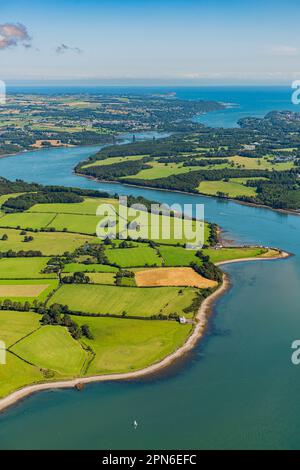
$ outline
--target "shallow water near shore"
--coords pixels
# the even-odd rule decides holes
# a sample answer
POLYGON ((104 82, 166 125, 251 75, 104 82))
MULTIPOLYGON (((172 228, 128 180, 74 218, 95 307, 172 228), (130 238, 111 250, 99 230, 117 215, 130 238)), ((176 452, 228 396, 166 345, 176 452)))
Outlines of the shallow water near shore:
POLYGON ((10 178, 22 178, 27 181, 93 188, 126 194, 142 195, 150 199, 170 203, 205 203, 205 219, 218 223, 224 229, 223 236, 238 243, 254 243, 278 247, 296 255, 287 259, 233 264, 221 267, 230 275, 232 285, 230 290, 217 301, 205 337, 192 352, 161 373, 133 381, 100 383, 86 386, 83 391, 59 390, 38 393, 24 400, 0 415, 0 449, 63 449, 202 448, 279 448, 300 449, 300 414, 299 392, 300 386, 300 368, 291 364, 291 342, 300 338, 300 247, 299 243, 300 217, 200 196, 158 191, 112 184, 98 183, 72 174, 72 168, 98 148, 83 147, 70 149, 51 149, 0 159, 0 175, 10 178), (140 423, 135 431, 132 425, 135 419, 140 423))

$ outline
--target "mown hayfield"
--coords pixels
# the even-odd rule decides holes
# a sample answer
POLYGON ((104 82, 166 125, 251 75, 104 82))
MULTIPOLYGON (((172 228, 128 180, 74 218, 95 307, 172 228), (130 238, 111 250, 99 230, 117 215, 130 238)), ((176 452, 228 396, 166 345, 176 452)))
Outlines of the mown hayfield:
POLYGON ((7 298, 16 297, 37 297, 50 285, 44 284, 21 284, 15 285, 9 284, 11 285, 0 284, 0 298, 7 297, 7 298))
POLYGON ((2 310, 0 313, 0 340, 5 342, 7 348, 9 347, 17 341, 40 327, 40 317, 37 313, 26 312, 6 311, 2 310))
POLYGON ((189 250, 182 247, 164 246, 159 246, 159 251, 163 259, 166 266, 189 266, 191 262, 195 262, 200 263, 200 259, 195 256, 197 250, 189 250))
POLYGON ((30 208, 28 212, 49 213, 56 213, 73 214, 92 215, 96 215, 96 211, 99 205, 104 204, 111 204, 115 207, 118 203, 118 200, 111 198, 86 198, 83 202, 79 203, 75 203, 37 204, 30 208))
POLYGON ((1 293, 0 300, 10 299, 14 301, 18 301, 23 302, 27 301, 31 303, 36 299, 40 301, 44 301, 51 292, 58 287, 58 279, 18 279, 20 280, 12 279, 0 279, 0 291, 1 293), (33 295, 28 295, 31 293, 33 295))
POLYGON ((110 263, 119 265, 119 266, 123 267, 153 265, 161 266, 162 260, 157 254, 155 250, 148 246, 142 245, 140 243, 140 246, 131 248, 107 248, 105 251, 107 257, 110 263))
POLYGON ((86 273, 89 277, 90 278, 92 283, 97 284, 115 285, 115 274, 113 273, 86 273))
POLYGON ((85 375, 116 373, 121 372, 128 372, 141 369, 162 359, 182 345, 191 331, 191 325, 181 325, 176 322, 149 321, 107 318, 73 317, 78 324, 88 324, 94 337, 93 341, 84 338, 83 342, 91 347, 96 354, 85 375))
POLYGON ((256 196, 256 189, 253 187, 248 187, 241 183, 235 182, 232 180, 227 182, 223 181, 202 181, 198 187, 199 192, 209 195, 215 195, 219 192, 226 193, 228 197, 251 196, 256 196))
POLYGON ((185 286, 201 288, 213 288, 217 286, 217 282, 205 278, 197 273, 191 267, 175 267, 173 268, 156 268, 147 270, 140 270, 135 273, 135 279, 138 287, 144 287, 173 286, 185 286))
POLYGON ((47 227, 53 218, 54 214, 44 213, 38 213, 23 212, 19 213, 7 214, 0 218, 0 226, 3 227, 15 228, 19 227, 23 229, 39 229, 47 227))
MULTIPOLYGON (((209 225, 198 220, 188 221, 183 223, 182 219, 174 217, 170 217, 154 214, 143 214, 141 218, 137 217, 136 221, 139 225, 141 229, 140 237, 150 239, 158 243, 167 244, 182 244, 189 243, 193 244, 200 238, 206 244, 210 233, 209 229, 209 225), (189 233, 190 229, 192 233, 189 233)), ((128 229, 128 234, 132 239, 136 234, 135 230, 128 229)))
POLYGON ((16 390, 21 388, 26 385, 44 380, 44 378, 41 372, 38 367, 35 367, 28 364, 12 354, 8 352, 6 354, 6 365, 0 365, 0 396, 1 398, 7 395, 16 390))
POLYGON ((34 239, 30 242, 24 242, 24 235, 22 235, 20 230, 0 228, 0 251, 5 252, 9 250, 18 251, 24 250, 25 251, 32 250, 37 251, 41 251, 43 255, 49 256, 52 255, 61 255, 67 251, 71 252, 88 242, 97 243, 98 239, 93 237, 79 234, 67 233, 58 233, 54 234, 49 232, 42 232, 34 233, 28 232, 27 235, 33 236, 34 239), (8 240, 1 240, 4 233, 8 236, 8 240))
POLYGON ((54 274, 45 274, 41 272, 46 266, 49 258, 45 257, 34 257, 32 258, 4 258, 0 259, 0 279, 19 279, 50 278, 54 278, 57 276, 54 274))
POLYGON ((54 228, 58 231, 66 230, 68 232, 73 232, 91 235, 95 235, 97 226, 100 221, 103 218, 101 217, 91 215, 69 214, 57 214, 49 226, 49 227, 54 228))
POLYGON ((78 376, 87 358, 87 354, 83 349, 78 341, 74 340, 66 328, 59 326, 44 326, 12 347, 12 351, 29 362, 39 367, 52 370, 63 376, 78 376))
POLYGON ((91 273, 93 272, 98 273, 96 272, 103 273, 114 273, 118 271, 118 268, 117 268, 113 266, 100 264, 94 264, 74 263, 69 263, 64 266, 64 270, 62 270, 66 273, 82 272, 91 273))
POLYGON ((129 287, 119 287, 102 285, 87 284, 89 285, 64 285, 58 289, 50 299, 49 304, 59 303, 64 305, 68 305, 71 310, 80 311, 87 313, 112 314, 120 315, 125 311, 128 315, 135 316, 149 316, 161 313, 166 315, 176 312, 180 315, 185 307, 190 306, 195 295, 195 289, 191 288, 185 288, 181 289, 174 287, 141 288, 129 287))

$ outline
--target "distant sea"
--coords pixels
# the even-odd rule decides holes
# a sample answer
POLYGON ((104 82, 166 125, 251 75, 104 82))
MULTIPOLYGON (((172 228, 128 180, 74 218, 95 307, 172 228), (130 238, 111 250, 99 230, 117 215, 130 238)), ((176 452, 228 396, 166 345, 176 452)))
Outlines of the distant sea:
POLYGON ((178 98, 194 100, 215 100, 228 104, 229 108, 197 117, 198 121, 212 127, 236 127, 238 120, 244 117, 251 116, 261 117, 273 110, 290 110, 300 112, 300 107, 291 103, 292 88, 287 86, 215 86, 193 87, 144 87, 96 86, 72 86, 68 85, 50 86, 49 85, 39 86, 18 85, 12 86, 8 85, 7 89, 8 93, 23 93, 62 94, 70 93, 71 94, 79 93, 90 94, 140 94, 175 93, 178 98))

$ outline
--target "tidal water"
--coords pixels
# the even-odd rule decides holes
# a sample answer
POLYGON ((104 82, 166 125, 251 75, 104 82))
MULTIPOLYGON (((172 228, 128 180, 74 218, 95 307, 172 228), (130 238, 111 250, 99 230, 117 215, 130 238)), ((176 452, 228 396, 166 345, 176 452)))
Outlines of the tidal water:
POLYGON ((97 148, 86 147, 70 149, 50 149, 0 159, 0 175, 10 178, 22 178, 28 181, 103 189, 115 193, 141 195, 159 201, 169 203, 205 203, 205 219, 218 223, 224 229, 224 236, 239 243, 255 243, 279 247, 295 254, 292 258, 277 261, 240 263, 223 267, 230 276, 232 284, 230 291, 217 301, 205 337, 192 352, 174 365, 157 375, 134 381, 101 383, 89 385, 81 393, 74 390, 59 390, 44 392, 31 396, 0 415, 0 449, 91 449, 182 448, 186 449, 247 448, 300 449, 300 400, 300 367, 291 364, 291 342, 300 338, 300 243, 300 217, 199 196, 128 187, 117 184, 103 184, 73 175, 72 169, 77 162, 95 152, 97 148), (135 431, 131 424, 135 418, 140 424, 135 431))

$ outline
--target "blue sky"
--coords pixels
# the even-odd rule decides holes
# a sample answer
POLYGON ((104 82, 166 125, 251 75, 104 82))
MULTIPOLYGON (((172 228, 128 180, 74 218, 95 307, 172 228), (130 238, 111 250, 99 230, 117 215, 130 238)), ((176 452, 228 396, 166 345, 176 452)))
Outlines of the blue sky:
POLYGON ((138 0, 75 0, 45 1, 3 0, 0 4, 0 79, 27 79, 46 80, 51 79, 119 81, 123 82, 153 80, 157 82, 181 82, 194 84, 205 83, 287 83, 300 77, 300 31, 299 24, 300 2, 293 0, 280 1, 192 0, 138 0), (6 26, 17 25, 21 31, 6 26))

